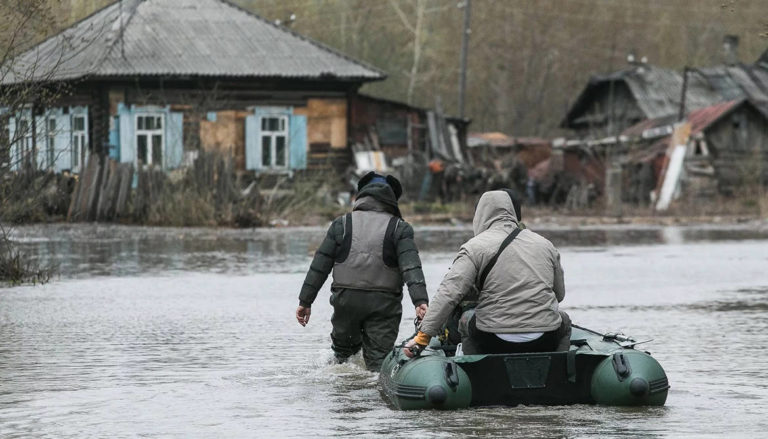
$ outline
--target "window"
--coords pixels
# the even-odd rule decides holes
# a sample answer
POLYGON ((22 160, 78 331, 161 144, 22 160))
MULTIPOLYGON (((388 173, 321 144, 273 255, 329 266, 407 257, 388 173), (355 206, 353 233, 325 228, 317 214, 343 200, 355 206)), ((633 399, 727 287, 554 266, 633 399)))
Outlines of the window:
POLYGON ((52 117, 48 119, 46 129, 47 127, 46 138, 46 149, 45 153, 46 161, 46 167, 51 168, 54 166, 55 158, 55 148, 54 150, 56 131, 56 118, 52 117))
POLYGON ((84 163, 85 159, 85 155, 88 148, 87 141, 87 125, 86 117, 84 114, 72 115, 72 146, 71 167, 73 172, 78 172, 84 163))
POLYGON ((19 118, 16 122, 16 129, 14 139, 17 146, 18 156, 15 158, 18 160, 17 165, 21 165, 31 159, 34 150, 33 145, 33 135, 31 126, 29 120, 24 118, 19 118))
POLYGON ((262 167, 280 169, 288 167, 288 118, 285 116, 266 116, 261 118, 260 142, 262 155, 261 160, 262 167))
POLYGON ((144 114, 136 116, 136 155, 137 165, 140 163, 146 166, 162 167, 165 146, 164 137, 164 117, 160 114, 144 114))

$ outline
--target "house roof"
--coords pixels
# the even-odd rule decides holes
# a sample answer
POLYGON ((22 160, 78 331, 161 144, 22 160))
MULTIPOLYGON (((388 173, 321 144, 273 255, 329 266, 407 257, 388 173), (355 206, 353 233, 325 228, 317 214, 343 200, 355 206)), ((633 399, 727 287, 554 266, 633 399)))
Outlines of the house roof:
MULTIPOLYGON (((691 135, 703 131, 729 113, 742 105, 750 105, 757 108, 754 104, 744 99, 733 100, 722 102, 692 111, 686 116, 685 120, 691 124, 691 135)), ((657 118, 644 120, 624 130, 620 136, 632 139, 642 138, 648 139, 668 136, 672 131, 673 126, 677 121, 677 117, 673 116, 666 116, 657 118)))
MULTIPOLYGON (((591 77, 587 85, 582 91, 574 104, 569 110, 562 125, 567 126, 588 108, 588 103, 592 95, 601 87, 612 82, 622 82, 626 84, 645 118, 651 119, 676 114, 679 110, 683 80, 682 73, 673 70, 658 67, 648 64, 639 64, 626 69, 603 75, 595 75, 591 77)), ((723 99, 709 87, 704 80, 689 77, 686 96, 686 108, 701 108, 723 99)))
MULTIPOLYGON (((587 103, 598 87, 613 81, 621 81, 626 84, 644 115, 648 119, 673 116, 679 112, 683 81, 683 74, 676 71, 645 64, 608 74, 592 76, 563 121, 563 126, 570 126, 588 106, 587 103)), ((764 111, 768 111, 768 50, 755 65, 723 65, 689 70, 685 101, 686 110, 692 110, 708 107, 723 101, 747 98, 757 107, 764 111)))
POLYGON ((730 100, 747 98, 756 103, 768 103, 768 64, 764 67, 759 64, 754 65, 736 64, 734 65, 722 65, 696 69, 691 74, 701 77, 716 92, 724 99, 730 100))
POLYGON ((743 104, 748 104, 747 100, 739 99, 720 103, 707 107, 692 111, 687 117, 686 119, 691 125, 691 135, 698 133, 703 131, 743 104))
POLYGON ((385 73, 326 46, 266 20, 224 0, 125 0, 111 4, 20 55, 14 63, 14 72, 3 82, 15 83, 27 80, 48 81, 75 79, 85 77, 164 76, 206 76, 326 79, 368 81, 384 79, 385 73))

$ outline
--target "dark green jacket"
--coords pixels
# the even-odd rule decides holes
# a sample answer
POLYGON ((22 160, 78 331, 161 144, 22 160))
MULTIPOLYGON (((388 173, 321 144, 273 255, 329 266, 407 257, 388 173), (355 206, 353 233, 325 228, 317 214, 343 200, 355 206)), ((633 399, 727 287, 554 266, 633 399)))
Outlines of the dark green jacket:
MULTIPOLYGON (((316 297, 318 292, 333 269, 336 258, 343 244, 344 227, 343 222, 343 217, 339 217, 334 220, 329 228, 325 238, 315 254, 306 277, 299 296, 301 306, 311 306, 316 297)), ((412 228, 406 221, 400 221, 394 235, 396 247, 398 264, 403 280, 407 285, 412 301, 415 306, 428 303, 428 298, 425 281, 417 248, 414 239, 414 233, 412 228)), ((380 184, 369 184, 358 195, 357 199, 360 200, 365 197, 372 197, 390 213, 401 217, 394 194, 388 185, 380 184)))

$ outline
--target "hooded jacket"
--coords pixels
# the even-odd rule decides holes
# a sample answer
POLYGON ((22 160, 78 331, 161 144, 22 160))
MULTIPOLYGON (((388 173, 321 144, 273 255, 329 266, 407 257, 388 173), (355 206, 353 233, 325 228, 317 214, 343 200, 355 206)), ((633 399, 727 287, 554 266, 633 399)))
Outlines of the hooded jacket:
MULTIPOLYGON (((563 273, 558 252, 549 240, 525 228, 501 254, 481 287, 475 312, 477 328, 483 331, 500 334, 509 333, 546 332, 557 329, 562 324, 557 304, 563 300, 565 294, 563 273)), ((519 226, 510 196, 505 191, 492 191, 484 194, 478 203, 473 222, 474 237, 462 246, 450 270, 441 283, 421 326, 420 331, 432 337, 439 334, 443 325, 455 308, 474 287, 480 274, 495 255, 506 237, 519 226)))
MULTIPOLYGON (((338 260, 344 259, 345 241, 345 224, 344 215, 335 219, 329 228, 325 238, 316 252, 306 277, 299 296, 300 304, 304 306, 311 306, 315 299, 319 290, 333 270, 338 260)), ((428 301, 425 281, 417 248, 413 238, 414 233, 412 228, 407 222, 399 220, 392 236, 394 243, 394 254, 384 256, 389 256, 396 261, 396 265, 403 282, 408 285, 408 290, 415 307, 428 301)), ((371 183, 364 187, 358 195, 353 205, 353 212, 380 212, 401 218, 396 197, 391 187, 386 184, 371 183)), ((387 270, 387 266, 382 266, 381 270, 387 270)), ((345 288, 338 285, 332 288, 345 288)), ((354 238, 354 229, 351 234, 354 238)))

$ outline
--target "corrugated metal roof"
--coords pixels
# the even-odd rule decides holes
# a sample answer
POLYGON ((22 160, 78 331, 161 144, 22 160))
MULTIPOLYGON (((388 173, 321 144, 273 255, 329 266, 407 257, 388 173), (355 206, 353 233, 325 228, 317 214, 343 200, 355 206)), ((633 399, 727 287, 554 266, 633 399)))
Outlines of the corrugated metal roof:
MULTIPOLYGON (((568 122, 576 119, 598 86, 607 82, 620 81, 626 83, 645 117, 651 119, 678 114, 680 109, 683 81, 683 73, 675 71, 644 64, 609 74, 593 76, 567 115, 562 125, 567 126, 568 122)), ((685 100, 686 111, 707 107, 726 100, 749 98, 759 106, 763 102, 768 102, 768 70, 758 66, 735 65, 704 68, 689 71, 685 100)))
POLYGON ((4 82, 11 83, 32 77, 36 80, 59 80, 93 76, 99 77, 156 75, 171 76, 199 76, 350 79, 368 81, 386 78, 384 72, 348 57, 326 46, 281 27, 223 0, 125 0, 108 6, 21 55, 15 64, 16 76, 12 75, 4 82))
POLYGON ((768 102, 768 70, 760 65, 749 65, 738 64, 734 65, 723 65, 697 69, 692 72, 693 76, 698 77, 707 82, 711 88, 725 99, 731 100, 736 99, 749 98, 751 101, 759 103, 768 102))
MULTIPOLYGON (((754 105, 747 100, 740 99, 724 102, 691 111, 684 119, 691 124, 691 135, 704 131, 723 117, 742 105, 754 105)), ((676 121, 675 117, 667 116, 658 118, 645 120, 629 128, 622 132, 622 136, 630 138, 656 138, 657 136, 651 136, 647 134, 655 129, 659 137, 668 137, 667 134, 671 133, 671 129, 676 121), (668 127, 669 129, 665 131, 659 128, 668 127)))
POLYGON ((691 135, 701 132, 716 122, 746 101, 742 100, 735 100, 721 103, 693 111, 689 113, 686 119, 691 125, 691 135))

